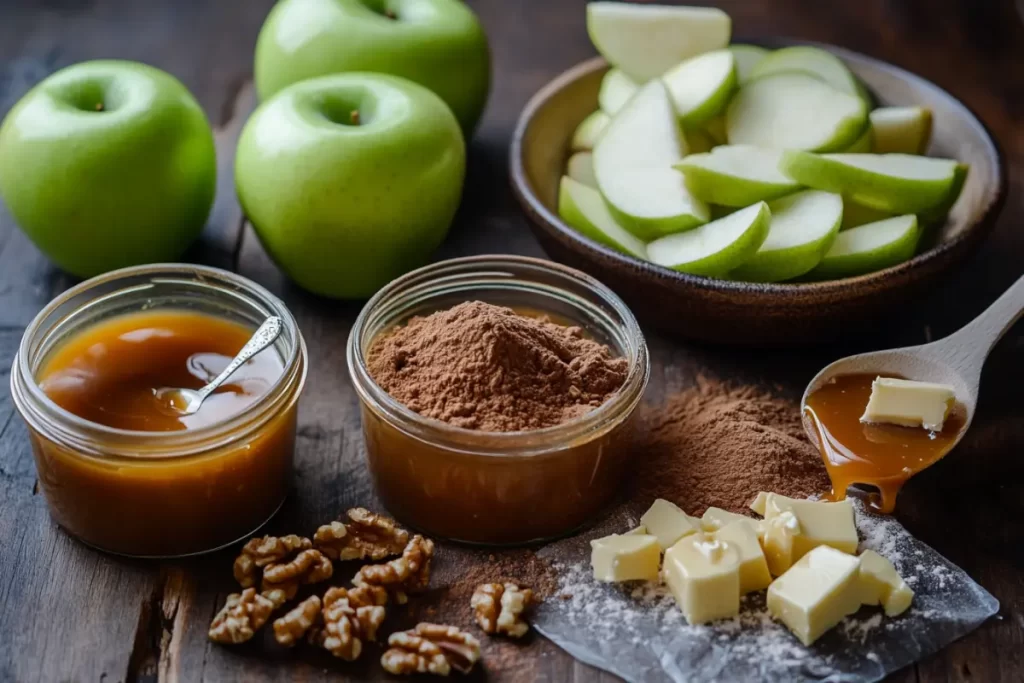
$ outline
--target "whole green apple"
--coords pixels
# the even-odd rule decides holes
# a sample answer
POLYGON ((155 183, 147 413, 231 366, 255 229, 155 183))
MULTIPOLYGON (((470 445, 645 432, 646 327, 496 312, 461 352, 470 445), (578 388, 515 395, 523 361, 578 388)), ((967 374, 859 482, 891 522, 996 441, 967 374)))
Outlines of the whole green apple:
POLYGON ((215 192, 216 166, 213 134, 200 106, 180 82, 161 70, 139 63, 117 61, 93 61, 70 66, 44 79, 17 103, 0 125, 0 196, 29 238, 57 265, 74 276, 87 277, 122 267, 144 263, 176 260, 200 233, 209 214, 215 192))
POLYGON ((411 81, 383 74, 351 73, 310 79, 288 87, 261 105, 247 122, 240 137, 236 159, 236 187, 241 204, 271 258, 297 283, 316 294, 337 298, 367 298, 388 281, 424 263, 446 235, 459 202, 465 169, 465 146, 457 120, 442 100, 429 90, 411 81))
POLYGON ((485 105, 489 87, 490 61, 486 35, 472 11, 460 0, 281 0, 271 11, 259 35, 255 56, 255 82, 260 99, 266 99, 290 84, 313 77, 342 72, 369 71, 401 76, 431 89, 451 107, 468 138, 471 134, 485 105))

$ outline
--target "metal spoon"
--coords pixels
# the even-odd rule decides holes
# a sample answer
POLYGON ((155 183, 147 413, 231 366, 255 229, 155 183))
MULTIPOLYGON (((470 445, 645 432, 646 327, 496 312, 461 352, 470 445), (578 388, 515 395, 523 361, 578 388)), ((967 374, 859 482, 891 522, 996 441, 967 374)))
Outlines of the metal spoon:
POLYGON ((283 327, 282 318, 273 316, 266 319, 223 371, 210 382, 198 390, 183 388, 166 388, 157 391, 157 396, 175 409, 179 414, 190 415, 196 413, 207 397, 211 394, 248 360, 271 345, 281 333, 283 327))

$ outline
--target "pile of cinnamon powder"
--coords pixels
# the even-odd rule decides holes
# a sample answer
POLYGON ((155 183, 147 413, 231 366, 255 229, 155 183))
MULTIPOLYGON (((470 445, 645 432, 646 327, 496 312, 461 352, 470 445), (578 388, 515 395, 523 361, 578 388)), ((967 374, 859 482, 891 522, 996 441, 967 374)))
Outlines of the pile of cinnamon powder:
POLYGON ((388 394, 419 414, 465 428, 501 432, 539 429, 563 423, 604 404, 622 385, 628 373, 628 360, 614 356, 609 347, 584 337, 581 328, 557 325, 545 319, 524 316, 511 309, 476 301, 416 318, 373 341, 367 358, 370 375, 388 394))

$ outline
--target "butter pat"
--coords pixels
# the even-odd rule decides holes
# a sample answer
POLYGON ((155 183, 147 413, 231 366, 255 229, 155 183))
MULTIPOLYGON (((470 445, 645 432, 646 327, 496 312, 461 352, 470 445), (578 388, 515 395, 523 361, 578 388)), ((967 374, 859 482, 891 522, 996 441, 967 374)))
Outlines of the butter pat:
POLYGON ((859 577, 860 562, 854 557, 827 546, 819 546, 803 557, 786 572, 772 583, 767 592, 767 607, 771 614, 782 622, 806 645, 810 645, 827 631, 839 623, 844 617, 857 611, 861 604, 861 587, 859 577))
POLYGON ((763 548, 770 574, 774 576, 780 576, 788 570, 798 558, 795 555, 795 538, 801 534, 800 524, 795 515, 789 511, 784 511, 764 522, 763 548))
POLYGON ((704 531, 711 532, 717 531, 730 524, 738 522, 748 524, 755 532, 758 536, 762 535, 761 526, 761 520, 757 520, 753 518, 738 514, 716 507, 709 507, 705 512, 701 519, 701 525, 704 531))
POLYGON ((627 535, 644 535, 648 533, 645 526, 641 525, 624 533, 627 535))
POLYGON ((772 494, 763 491, 758 493, 756 497, 749 507, 756 513, 764 517, 766 512, 767 497, 772 494))
POLYGON ((591 541, 592 551, 591 559, 595 580, 607 582, 619 582, 633 580, 647 580, 654 581, 658 579, 661 553, 657 540, 654 536, 645 534, 629 534, 625 535, 614 535, 591 541))
POLYGON ((896 616, 908 609, 912 601, 913 593, 888 559, 871 550, 866 550, 860 557, 859 579, 861 586, 861 602, 866 605, 882 605, 887 616, 896 616))
POLYGON ((656 499, 649 510, 641 518, 641 524, 646 528, 648 533, 656 537, 662 550, 667 550, 683 537, 701 531, 700 521, 688 515, 676 505, 664 499, 656 499))
POLYGON ((920 427, 932 431, 941 431, 946 418, 953 405, 955 397, 954 387, 947 385, 899 379, 878 377, 872 384, 872 391, 861 421, 873 423, 887 423, 910 427, 920 427))
POLYGON ((749 592, 761 590, 768 587, 771 582, 771 577, 765 555, 761 547, 755 527, 749 523, 754 521, 747 518, 743 518, 726 525, 713 534, 713 538, 723 542, 735 548, 739 556, 740 590, 741 595, 749 592))
POLYGON ((766 496, 765 511, 765 519, 769 521, 783 512, 792 512, 799 523, 799 534, 793 538, 794 562, 814 548, 821 545, 827 545, 852 555, 856 554, 858 545, 858 536, 855 524, 855 514, 851 501, 828 502, 794 499, 771 493, 766 496))
POLYGON ((663 575, 688 623, 697 624, 738 615, 740 602, 740 556, 732 544, 697 533, 682 538, 665 553, 663 575))

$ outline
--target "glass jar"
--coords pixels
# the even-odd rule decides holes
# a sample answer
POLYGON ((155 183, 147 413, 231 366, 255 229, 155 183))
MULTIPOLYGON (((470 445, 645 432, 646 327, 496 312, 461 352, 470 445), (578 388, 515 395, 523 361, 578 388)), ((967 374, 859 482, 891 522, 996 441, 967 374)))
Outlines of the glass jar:
POLYGON ((649 357, 643 334, 630 310, 608 287, 580 272, 545 260, 514 256, 481 256, 450 260, 424 267, 390 283, 367 303, 351 331, 347 348, 349 371, 361 402, 361 416, 369 468, 385 506, 400 520, 431 535, 477 544, 518 544, 558 537, 577 529, 608 506, 625 481, 633 433, 633 416, 649 378, 649 357), (488 432, 465 429, 419 415, 388 395, 369 375, 365 356, 376 337, 415 316, 422 316, 471 300, 478 300, 532 314, 546 314, 556 323, 580 326, 588 336, 629 360, 628 376, 619 391, 600 407, 562 424, 538 430, 514 432, 488 432))
POLYGON ((27 424, 41 487, 55 521, 86 544, 117 554, 147 557, 179 556, 215 550, 251 534, 273 516, 286 496, 294 454, 297 402, 306 379, 306 348, 294 318, 281 301, 262 287, 239 275, 213 268, 180 264, 158 264, 122 269, 91 279, 69 290, 50 302, 27 327, 10 374, 14 404, 27 424), (127 431, 88 421, 55 404, 40 388, 37 375, 50 354, 75 335, 115 316, 162 309, 204 313, 255 329, 269 315, 281 316, 285 327, 273 346, 262 353, 277 352, 283 368, 281 375, 246 411, 196 429, 168 432, 127 431))

